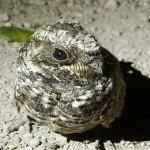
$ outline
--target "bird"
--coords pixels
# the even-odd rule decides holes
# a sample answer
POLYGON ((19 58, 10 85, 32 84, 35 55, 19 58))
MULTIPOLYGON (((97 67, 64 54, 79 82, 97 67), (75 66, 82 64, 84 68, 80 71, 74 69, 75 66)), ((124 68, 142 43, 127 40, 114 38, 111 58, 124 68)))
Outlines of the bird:
POLYGON ((46 24, 39 28, 22 47, 19 52, 17 62, 17 75, 15 85, 15 103, 19 112, 20 108, 24 107, 29 117, 41 125, 47 126, 51 131, 63 134, 81 133, 89 130, 101 124, 104 128, 109 128, 114 120, 120 117, 124 106, 125 90, 125 83, 118 59, 106 49, 102 47, 94 36, 84 29, 79 23, 72 22, 62 19, 52 24, 46 24))

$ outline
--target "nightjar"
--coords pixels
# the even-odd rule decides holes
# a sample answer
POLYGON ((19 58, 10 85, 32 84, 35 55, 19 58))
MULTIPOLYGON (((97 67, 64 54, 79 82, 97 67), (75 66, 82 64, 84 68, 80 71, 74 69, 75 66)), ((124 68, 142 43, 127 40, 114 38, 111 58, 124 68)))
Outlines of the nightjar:
POLYGON ((105 127, 109 127, 114 120, 120 116, 124 105, 125 89, 125 84, 118 60, 109 52, 98 43, 94 36, 93 36, 76 23, 69 22, 65 20, 61 20, 52 25, 48 24, 43 26, 35 32, 19 52, 16 83, 15 90, 15 99, 18 110, 23 104, 30 117, 40 124, 48 126, 52 131, 64 134, 79 133, 86 131, 100 124, 105 127))

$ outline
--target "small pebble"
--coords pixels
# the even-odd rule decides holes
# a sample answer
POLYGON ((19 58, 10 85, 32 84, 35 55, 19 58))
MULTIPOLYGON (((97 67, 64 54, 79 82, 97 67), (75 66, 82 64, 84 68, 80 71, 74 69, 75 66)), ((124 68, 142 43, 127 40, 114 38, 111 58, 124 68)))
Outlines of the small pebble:
POLYGON ((47 148, 47 145, 46 145, 42 143, 42 144, 37 147, 36 146, 36 150, 51 150, 47 148))
POLYGON ((120 144, 124 145, 126 143, 125 140, 121 140, 120 144))
POLYGON ((67 143, 67 138, 63 136, 58 136, 57 139, 58 144, 62 147, 63 146, 67 143))
POLYGON ((143 142, 141 142, 140 146, 141 144, 141 147, 143 147, 147 144, 143 142))
POLYGON ((12 23, 10 22, 5 22, 4 25, 5 26, 10 27, 8 26, 12 26, 12 23))
POLYGON ((26 139, 31 140, 33 136, 32 134, 28 133, 22 136, 24 137, 22 138, 26 139))
POLYGON ((88 145, 88 149, 91 150, 97 150, 99 146, 97 142, 93 142, 95 143, 91 143, 88 145))
POLYGON ((9 19, 9 17, 7 13, 0 13, 0 22, 7 22, 9 19))
POLYGON ((27 22, 26 22, 21 25, 25 28, 31 28, 31 24, 27 22))
POLYGON ((29 144, 32 139, 33 139, 33 135, 29 133, 23 135, 22 134, 18 136, 20 136, 20 138, 25 142, 23 143, 29 144))
POLYGON ((58 143, 54 143, 48 146, 50 147, 47 148, 52 149, 56 149, 60 148, 60 145, 56 144, 58 143))
POLYGON ((116 10, 118 6, 118 5, 116 1, 117 0, 108 0, 104 7, 105 8, 111 10, 116 10))
POLYGON ((46 2, 43 0, 44 1, 38 0, 30 0, 29 3, 32 4, 42 6, 46 5, 46 2))
POLYGON ((3 138, 0 138, 0 143, 3 143, 3 145, 6 145, 8 142, 10 138, 7 136, 3 138))
POLYGON ((25 147, 25 150, 33 150, 32 147, 28 146, 29 147, 25 147))
POLYGON ((111 150, 115 150, 116 149, 112 142, 109 140, 107 140, 104 144, 104 146, 111 150))
POLYGON ((30 140, 30 144, 32 147, 36 147, 41 144, 40 140, 36 138, 34 138, 30 140))

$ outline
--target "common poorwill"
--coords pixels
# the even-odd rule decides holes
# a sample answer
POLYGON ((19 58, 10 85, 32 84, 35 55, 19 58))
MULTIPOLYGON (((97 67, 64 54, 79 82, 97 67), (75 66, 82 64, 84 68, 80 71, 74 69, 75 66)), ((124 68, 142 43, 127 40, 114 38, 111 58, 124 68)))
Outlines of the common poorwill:
POLYGON ((100 124, 105 127, 109 127, 114 120, 120 116, 124 105, 125 89, 125 85, 118 60, 109 52, 100 45, 95 38, 78 24, 65 21, 66 20, 61 20, 52 25, 48 24, 43 26, 33 34, 29 40, 19 52, 18 63, 18 70, 15 91, 15 96, 16 104, 18 108, 22 105, 24 105, 27 111, 29 116, 39 123, 48 126, 53 131, 58 132, 63 134, 78 133, 88 130, 100 124))

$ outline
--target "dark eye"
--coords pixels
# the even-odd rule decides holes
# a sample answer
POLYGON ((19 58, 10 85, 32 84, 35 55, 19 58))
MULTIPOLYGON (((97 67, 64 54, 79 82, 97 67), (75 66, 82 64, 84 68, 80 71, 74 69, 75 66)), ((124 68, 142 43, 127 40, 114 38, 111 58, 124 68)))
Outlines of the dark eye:
POLYGON ((56 48, 53 53, 53 57, 58 60, 66 60, 68 55, 67 56, 67 52, 63 50, 59 49, 56 48))

